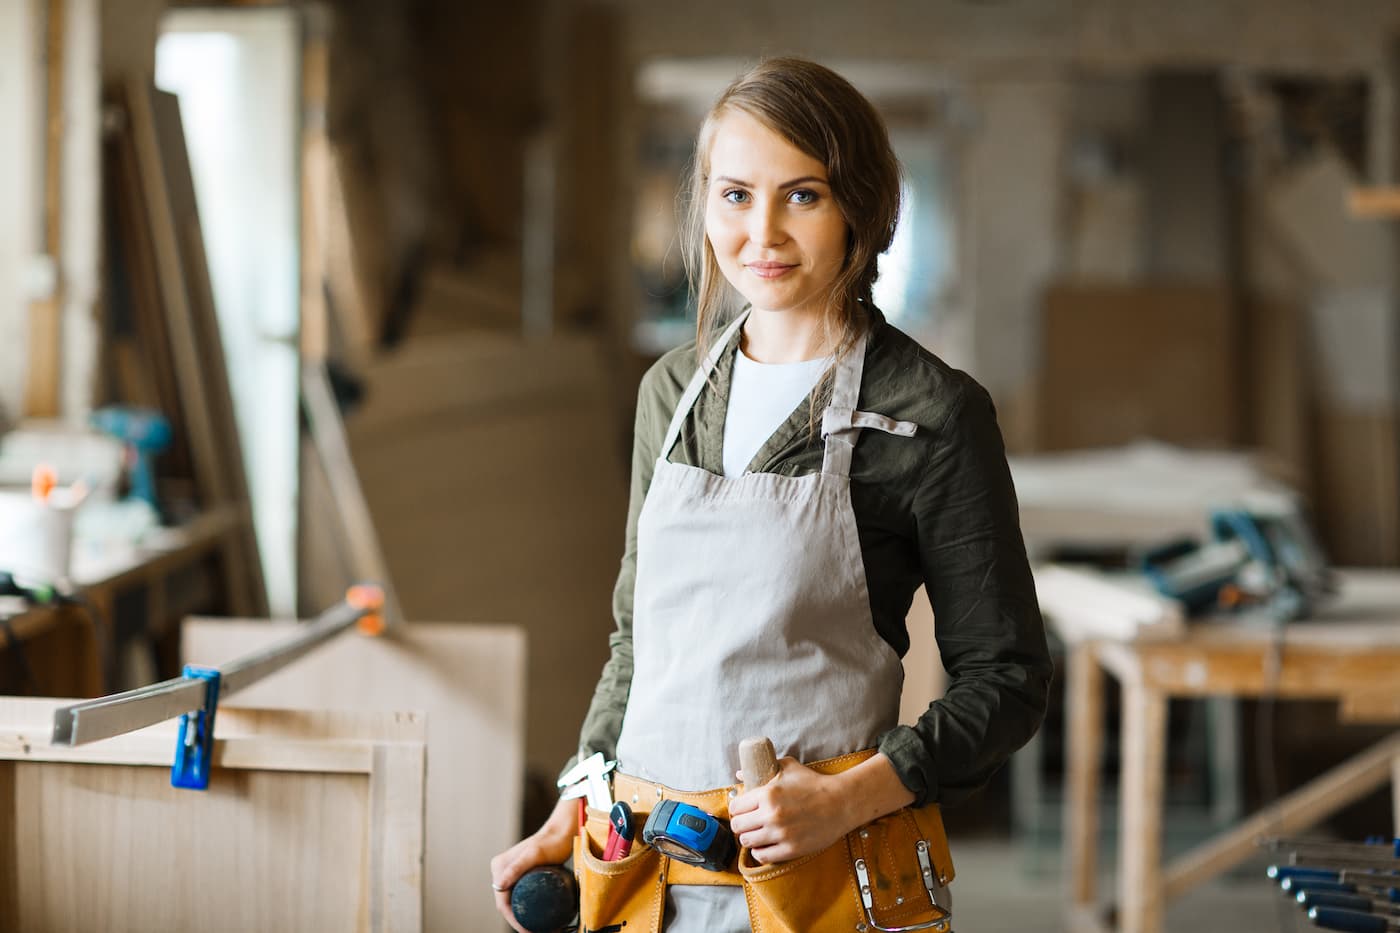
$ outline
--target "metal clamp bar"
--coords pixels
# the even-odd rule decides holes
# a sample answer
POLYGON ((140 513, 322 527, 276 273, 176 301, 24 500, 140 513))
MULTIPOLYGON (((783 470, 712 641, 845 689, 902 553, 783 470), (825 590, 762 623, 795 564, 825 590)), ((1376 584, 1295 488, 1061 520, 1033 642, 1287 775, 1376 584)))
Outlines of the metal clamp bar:
MULTIPOLYGON (((52 745, 76 746, 128 733, 205 707, 208 680, 182 677, 57 709, 54 713, 52 745)), ((383 630, 379 614, 383 604, 383 594, 376 586, 353 587, 345 600, 325 612, 285 642, 220 667, 220 696, 227 696, 271 674, 360 621, 367 634, 377 634, 383 630)))

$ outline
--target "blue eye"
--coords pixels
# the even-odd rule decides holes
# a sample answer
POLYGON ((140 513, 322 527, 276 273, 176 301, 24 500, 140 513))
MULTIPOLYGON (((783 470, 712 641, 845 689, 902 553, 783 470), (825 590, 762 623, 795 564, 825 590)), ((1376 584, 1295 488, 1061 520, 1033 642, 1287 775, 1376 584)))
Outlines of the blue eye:
POLYGON ((811 204, 818 200, 818 196, 815 192, 808 189, 796 189, 789 194, 789 200, 797 204, 811 204))
POLYGON ((735 204, 747 202, 749 196, 747 192, 740 189, 730 189, 722 193, 722 198, 727 201, 735 204))

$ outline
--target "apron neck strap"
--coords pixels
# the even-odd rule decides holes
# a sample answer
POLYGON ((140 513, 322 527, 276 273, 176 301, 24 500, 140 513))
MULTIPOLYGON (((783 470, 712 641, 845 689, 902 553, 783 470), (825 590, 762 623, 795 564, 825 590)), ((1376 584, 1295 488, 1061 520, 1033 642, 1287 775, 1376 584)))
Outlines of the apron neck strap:
MULTIPOLYGON (((722 333, 698 368, 678 402, 660 450, 660 458, 666 461, 679 437, 683 423, 705 385, 717 362, 749 315, 751 309, 745 309, 722 333)), ((868 332, 860 335, 849 351, 835 363, 831 397, 827 410, 853 411, 856 407, 862 379, 868 332)), ((857 428, 837 433, 826 433, 822 473, 849 476, 852 451, 859 432, 857 428)))
MULTIPOLYGON (((853 411, 857 405, 863 372, 868 331, 859 336, 849 351, 837 360, 833 377, 831 398, 826 411, 853 411)), ((822 472, 829 475, 848 476, 855 442, 859 433, 858 429, 850 431, 824 432, 825 438, 824 455, 822 472)))
POLYGON ((670 452, 678 439, 684 421, 706 383, 718 360, 748 316, 751 309, 747 308, 740 313, 715 342, 697 370, 677 404, 660 451, 660 458, 664 460, 669 459, 670 452))

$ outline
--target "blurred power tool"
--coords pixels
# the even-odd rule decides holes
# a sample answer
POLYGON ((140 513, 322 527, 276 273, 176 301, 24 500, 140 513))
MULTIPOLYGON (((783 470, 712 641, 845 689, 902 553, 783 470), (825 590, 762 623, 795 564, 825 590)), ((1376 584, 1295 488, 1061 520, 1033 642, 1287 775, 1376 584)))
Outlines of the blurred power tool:
POLYGON ((91 415, 91 423, 95 428, 116 438, 126 445, 128 461, 129 497, 143 500, 158 509, 153 466, 154 457, 168 446, 172 438, 172 430, 169 421, 156 411, 115 406, 99 409, 91 415))
POLYGON ((1189 539, 1149 550, 1141 559, 1142 570, 1162 594, 1181 601, 1190 615, 1218 609, 1261 607, 1277 620, 1288 621, 1303 617, 1335 589, 1326 562, 1295 501, 1288 495, 1257 493, 1230 507, 1217 509, 1211 513, 1212 541, 1203 544, 1189 539))

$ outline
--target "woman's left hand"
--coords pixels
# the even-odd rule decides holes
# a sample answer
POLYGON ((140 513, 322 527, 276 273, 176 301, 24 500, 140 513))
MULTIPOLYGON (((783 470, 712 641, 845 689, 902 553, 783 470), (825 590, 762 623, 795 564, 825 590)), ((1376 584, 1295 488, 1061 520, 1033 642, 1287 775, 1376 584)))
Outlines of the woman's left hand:
POLYGON ((822 774, 789 757, 778 760, 779 773, 763 785, 740 794, 730 801, 730 825, 740 844, 751 849, 754 859, 761 864, 787 861, 819 852, 856 828, 912 802, 915 796, 903 786, 888 759, 880 753, 852 769, 833 775, 822 774))

